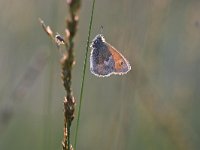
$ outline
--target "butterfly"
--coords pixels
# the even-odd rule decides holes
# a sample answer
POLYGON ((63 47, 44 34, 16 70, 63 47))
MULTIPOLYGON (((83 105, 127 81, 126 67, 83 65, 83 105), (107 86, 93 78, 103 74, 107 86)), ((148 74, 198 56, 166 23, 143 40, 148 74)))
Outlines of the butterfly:
POLYGON ((113 74, 121 75, 125 74, 131 70, 131 67, 129 63, 126 59, 118 50, 108 43, 106 42, 104 37, 102 34, 98 34, 93 40, 90 46, 92 50, 91 49, 90 62, 90 69, 91 73, 99 77, 107 77, 113 74))

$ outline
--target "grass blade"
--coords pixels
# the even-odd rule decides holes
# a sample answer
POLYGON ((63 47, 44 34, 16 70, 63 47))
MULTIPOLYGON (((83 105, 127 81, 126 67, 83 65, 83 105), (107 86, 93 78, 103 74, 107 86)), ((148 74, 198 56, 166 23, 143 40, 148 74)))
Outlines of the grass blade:
POLYGON ((80 100, 78 111, 77 122, 75 132, 75 141, 74 146, 75 150, 76 150, 77 144, 78 133, 80 118, 81 107, 83 98, 83 93, 85 78, 87 63, 88 54, 89 48, 90 38, 92 25, 93 19, 94 10, 95 0, 93 0, 92 9, 90 20, 89 27, 87 42, 85 56, 84 64, 83 69, 83 73, 81 85, 80 100))

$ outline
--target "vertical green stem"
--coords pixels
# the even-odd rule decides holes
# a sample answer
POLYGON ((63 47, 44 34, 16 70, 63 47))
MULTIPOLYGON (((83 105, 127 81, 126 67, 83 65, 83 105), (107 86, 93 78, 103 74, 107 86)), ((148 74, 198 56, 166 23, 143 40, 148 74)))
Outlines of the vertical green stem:
POLYGON ((95 0, 93 0, 92 9, 90 21, 89 27, 89 31, 87 41, 85 56, 83 69, 83 73, 81 85, 80 100, 80 102, 78 110, 77 122, 76 126, 75 135, 75 142, 74 146, 75 150, 76 150, 77 142, 78 135, 78 131, 80 119, 81 105, 82 105, 83 93, 84 85, 86 70, 87 62, 89 47, 90 38, 92 25, 93 19, 94 10, 95 0))

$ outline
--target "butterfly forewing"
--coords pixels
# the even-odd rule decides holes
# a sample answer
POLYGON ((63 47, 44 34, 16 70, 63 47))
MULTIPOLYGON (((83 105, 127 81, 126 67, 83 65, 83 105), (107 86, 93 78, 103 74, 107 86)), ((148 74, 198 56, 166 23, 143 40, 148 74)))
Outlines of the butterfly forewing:
POLYGON ((107 43, 109 51, 110 51, 113 57, 115 64, 115 69, 114 73, 117 74, 124 74, 128 72, 131 68, 130 64, 129 63, 122 54, 118 51, 117 50, 117 49, 113 47, 113 46, 108 43, 107 43))

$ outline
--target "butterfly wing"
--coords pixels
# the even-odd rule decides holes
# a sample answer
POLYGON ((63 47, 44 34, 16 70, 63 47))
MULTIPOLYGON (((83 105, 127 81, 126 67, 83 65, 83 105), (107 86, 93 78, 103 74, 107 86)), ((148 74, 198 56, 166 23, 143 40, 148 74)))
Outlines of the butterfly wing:
POLYGON ((92 51, 91 50, 90 61, 90 69, 93 74, 100 77, 110 76, 112 74, 124 74, 131 70, 131 66, 121 53, 120 53, 111 45, 105 41, 104 37, 100 34, 94 38, 94 39, 91 45, 92 51))
POLYGON ((132 69, 131 68, 131 67, 129 63, 121 53, 116 50, 113 46, 108 43, 106 43, 108 48, 108 49, 112 55, 113 58, 115 63, 114 70, 114 74, 118 74, 122 75, 120 74, 125 74, 132 69))
POLYGON ((108 48, 105 42, 104 41, 103 37, 99 36, 97 36, 93 41, 91 45, 92 49, 90 57, 90 68, 91 72, 97 76, 103 77, 111 75, 114 71, 114 65, 115 63, 112 55, 108 49, 108 48))

